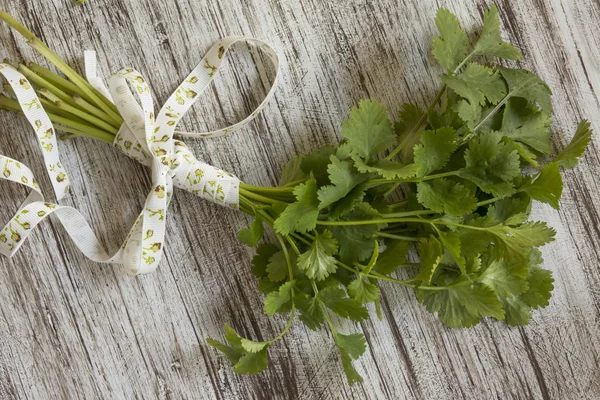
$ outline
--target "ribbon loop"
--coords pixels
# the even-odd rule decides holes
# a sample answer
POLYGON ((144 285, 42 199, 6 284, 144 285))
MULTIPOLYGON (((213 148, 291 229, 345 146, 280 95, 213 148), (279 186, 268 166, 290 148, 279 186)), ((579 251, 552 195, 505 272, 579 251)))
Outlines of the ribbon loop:
MULTIPOLYGON (((270 90, 257 109, 248 117, 234 125, 214 132, 198 133, 174 132, 181 118, 200 97, 214 78, 229 48, 238 41, 245 40, 264 49, 278 72, 279 64, 277 53, 267 44, 259 40, 235 36, 222 39, 213 46, 199 64, 171 96, 155 118, 154 105, 149 86, 141 74, 133 69, 124 69, 110 77, 108 89, 104 84, 97 68, 95 52, 85 52, 86 76, 90 84, 114 102, 124 121, 115 138, 113 145, 128 156, 152 168, 152 187, 144 206, 121 247, 113 256, 109 256, 81 214, 75 209, 46 202, 29 168, 15 160, 0 155, 1 179, 18 183, 31 189, 31 193, 16 214, 0 232, 0 253, 11 257, 23 243, 36 225, 51 214, 57 215, 70 237, 88 258, 96 262, 124 264, 127 273, 131 275, 151 272, 158 266, 164 250, 167 210, 173 195, 174 185, 218 204, 238 209, 240 180, 231 174, 196 159, 184 143, 173 139, 174 134, 202 137, 214 137, 238 130, 255 118, 272 96, 277 83, 277 74, 270 90), (133 86, 139 103, 129 87, 133 86)), ((59 160, 54 129, 38 98, 26 78, 7 64, 0 64, 0 72, 8 79, 16 94, 23 111, 38 135, 44 154, 44 158, 58 199, 62 198, 68 187, 68 179, 59 160)))

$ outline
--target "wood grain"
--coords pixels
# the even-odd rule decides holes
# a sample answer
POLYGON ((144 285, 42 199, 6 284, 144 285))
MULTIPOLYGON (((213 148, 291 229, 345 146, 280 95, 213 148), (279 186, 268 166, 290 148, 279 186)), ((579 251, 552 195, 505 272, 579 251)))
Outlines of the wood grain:
MULTIPOLYGON (((262 314, 262 300, 249 269, 251 252, 237 242, 234 233, 249 222, 246 217, 178 191, 172 204, 166 257, 157 273, 130 279, 117 267, 92 264, 76 250, 57 221, 44 222, 14 259, 0 259, 0 399, 247 399, 430 399, 600 399, 600 156, 597 136, 578 169, 566 173, 561 212, 537 204, 533 216, 547 221, 557 229, 557 241, 544 248, 545 266, 553 271, 556 282, 550 307, 534 313, 530 326, 515 329, 488 320, 473 329, 446 329, 416 301, 411 291, 390 285, 383 286, 383 322, 374 318, 356 327, 344 324, 341 330, 363 329, 370 347, 357 366, 366 383, 348 388, 331 338, 325 333, 314 333, 295 322, 291 333, 270 352, 271 369, 255 377, 236 376, 225 359, 205 344, 205 337, 220 337, 222 325, 227 322, 244 334, 259 340, 276 335, 286 322, 262 314)), ((294 155, 337 141, 340 123, 360 98, 378 98, 395 113, 406 100, 426 105, 439 85, 439 70, 432 61, 429 44, 436 31, 433 20, 437 7, 449 7, 467 27, 478 24, 487 1, 443 0, 302 0, 209 1, 203 0, 90 0, 81 8, 66 0, 0 0, 0 6, 26 23, 58 53, 80 68, 83 49, 97 49, 104 73, 128 66, 138 68, 151 83, 157 102, 162 103, 217 38, 230 34, 250 35, 272 42, 282 57, 282 85, 262 116, 244 132, 218 139, 188 142, 197 155, 253 184, 274 185, 283 164, 294 155)), ((561 148, 570 138, 579 119, 585 117, 600 131, 600 3, 596 0, 499 0, 505 36, 525 53, 523 65, 538 72, 554 90, 555 148, 561 148)), ((148 171, 105 145, 84 139, 61 143, 64 163, 72 178, 73 194, 63 202, 80 209, 109 247, 116 249, 142 204, 150 184, 148 171)), ((234 62, 227 64, 208 101, 195 107, 182 128, 199 130, 235 122, 251 111, 268 89, 269 75, 254 66, 252 55, 241 47, 234 62)), ((31 165, 43 188, 49 188, 35 140, 24 121, 10 114, 0 112, 0 152, 31 165)), ((42 60, 4 25, 0 25, 1 54, 13 60, 42 60)), ((22 189, 2 183, 0 220, 7 220, 25 196, 22 189)))

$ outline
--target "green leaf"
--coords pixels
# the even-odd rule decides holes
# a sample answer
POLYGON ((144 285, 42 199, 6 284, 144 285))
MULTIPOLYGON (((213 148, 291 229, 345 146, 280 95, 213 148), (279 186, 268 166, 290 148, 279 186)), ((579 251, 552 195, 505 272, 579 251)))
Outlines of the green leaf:
POLYGON ((456 139, 457 141, 457 135, 452 127, 446 127, 435 130, 428 130, 422 133, 419 144, 414 147, 414 162, 419 166, 418 176, 422 177, 436 170, 443 168, 447 163, 451 155, 457 148, 456 139))
POLYGON ((471 192, 471 190, 460 183, 444 178, 439 178, 434 180, 417 183, 417 199, 423 206, 439 213, 445 213, 452 216, 459 216, 471 213, 476 207, 477 200, 471 192))
POLYGON ((441 244, 433 235, 428 238, 422 238, 419 243, 420 271, 418 275, 413 279, 423 281, 430 285, 434 274, 442 259, 443 255, 443 249, 441 244))
POLYGON ((503 114, 502 126, 499 132, 508 137, 516 141, 530 146, 536 150, 545 154, 550 154, 552 150, 550 143, 551 132, 550 127, 551 121, 549 115, 538 109, 537 106, 530 104, 525 99, 519 98, 512 98, 507 101, 503 114))
POLYGON ((402 150, 399 154, 400 159, 405 163, 410 163, 413 159, 413 148, 419 141, 420 133, 424 130, 424 126, 419 126, 419 123, 424 116, 426 114, 414 104, 406 103, 402 105, 400 112, 400 121, 395 124, 394 127, 396 134, 402 146, 402 150))
POLYGON ((297 202, 290 204, 280 215, 275 221, 274 226, 276 231, 281 234, 286 235, 294 231, 302 233, 312 230, 316 227, 316 223, 319 213, 316 181, 312 179, 295 187, 294 192, 297 202))
POLYGON ((342 363, 349 385, 362 382, 363 378, 357 372, 352 365, 352 359, 358 359, 366 351, 366 341, 363 334, 358 333, 346 335, 338 333, 334 333, 334 339, 340 353, 342 363))
POLYGON ((528 264, 518 260, 501 260, 492 260, 477 279, 478 282, 485 284, 493 290, 501 299, 513 296, 519 296, 529 288, 525 278, 529 275, 528 264))
POLYGON ((432 52, 438 63, 448 71, 453 71, 459 65, 466 55, 469 43, 466 33, 461 28, 458 19, 449 10, 442 8, 437 11, 435 22, 440 33, 440 37, 436 37, 433 41, 432 52))
POLYGON ((342 199, 350 193, 354 188, 365 180, 366 176, 358 174, 355 170, 351 161, 341 161, 335 156, 331 156, 331 163, 328 167, 329 178, 331 185, 321 187, 318 191, 319 209, 322 209, 342 199))
POLYGON ((312 174, 319 187, 328 184, 328 177, 327 168, 331 161, 330 158, 336 151, 335 147, 327 145, 329 146, 324 146, 311 152, 304 157, 301 163, 301 168, 305 175, 309 175, 312 174))
MULTIPOLYGON (((375 234, 379 231, 380 227, 375 224, 368 224, 364 225, 331 226, 331 231, 333 235, 337 240, 339 245, 341 262, 352 265, 355 262, 360 262, 370 257, 373 251, 375 234)), ((356 205, 353 210, 343 216, 339 221, 350 221, 380 219, 381 215, 367 203, 361 202, 356 205)))
POLYGON ((352 149, 355 154, 365 158, 369 158, 387 149, 393 143, 394 137, 394 132, 390 121, 387 116, 387 111, 384 106, 373 100, 362 100, 357 107, 353 107, 349 119, 343 122, 342 127, 342 135, 348 140, 348 144, 352 149))
POLYGON ((353 157, 354 164, 358 171, 364 173, 375 173, 386 179, 405 179, 413 177, 416 175, 419 167, 415 164, 404 164, 387 160, 380 160, 375 162, 372 166, 367 164, 361 159, 357 157, 353 157))
POLYGON ((244 350, 250 353, 257 353, 263 350, 270 345, 270 342, 256 342, 248 339, 242 338, 241 341, 241 345, 244 350))
POLYGON ((472 285, 459 282, 458 286, 452 286, 443 290, 430 291, 420 290, 418 293, 428 310, 433 313, 437 312, 440 320, 451 328, 464 327, 470 327, 479 323, 484 316, 490 316, 500 320, 504 319, 505 314, 501 304, 493 290, 484 285, 472 285))
POLYGON ((355 322, 358 322, 367 318, 368 318, 368 310, 356 300, 346 296, 346 292, 342 289, 338 287, 329 286, 321 290, 318 295, 319 300, 328 308, 341 317, 349 319, 355 322))
POLYGON ((361 276, 353 281, 348 286, 348 292, 350 296, 360 303, 364 304, 377 301, 380 297, 380 291, 377 285, 366 281, 361 276))
POLYGON ((517 220, 517 224, 525 223, 528 218, 530 210, 531 202, 524 194, 523 196, 500 199, 488 207, 487 215, 492 217, 499 222, 504 222, 508 220, 515 221, 515 217, 517 220))
POLYGON ((461 243, 459 237, 454 232, 450 231, 445 232, 441 231, 438 232, 440 240, 450 255, 452 260, 457 264, 462 272, 466 274, 466 262, 461 253, 461 243))
POLYGON ((552 93, 550 89, 545 82, 534 73, 520 69, 500 68, 500 71, 507 83, 509 88, 507 96, 524 98, 530 102, 539 104, 543 111, 548 115, 552 113, 552 105, 550 97, 552 93))
POLYGON ((559 209, 559 201, 562 194, 563 186, 562 178, 560 174, 560 169, 558 163, 553 162, 548 164, 544 167, 533 181, 531 179, 527 180, 525 184, 520 187, 519 190, 529 194, 530 197, 536 200, 549 204, 555 209, 559 209))
POLYGON ((322 325, 325 320, 317 299, 303 293, 296 291, 294 297, 296 307, 300 312, 299 318, 310 330, 318 330, 322 325))
POLYGON ((480 189, 487 193, 491 193, 496 197, 503 197, 512 194, 514 191, 512 180, 520 174, 520 169, 519 156, 516 150, 511 146, 501 141, 501 135, 490 133, 485 133, 471 140, 465 154, 466 167, 462 170, 458 171, 458 175, 471 181, 478 185, 480 189))
POLYGON ((554 288, 554 281, 551 271, 543 269, 537 265, 531 267, 529 275, 527 278, 527 282, 529 290, 520 296, 527 305, 535 309, 548 306, 551 293, 554 288))
POLYGON ((273 244, 267 243, 269 244, 264 244, 258 247, 256 253, 252 260, 252 272, 257 278, 261 278, 267 274, 267 266, 271 257, 280 250, 279 248, 273 244))
POLYGON ((579 159, 583 154, 591 138, 592 132, 590 128, 590 122, 586 120, 582 120, 578 126, 575 135, 565 149, 564 149, 555 157, 554 161, 564 168, 574 168, 577 164, 579 159))
POLYGON ((493 56, 510 60, 518 60, 522 58, 521 53, 516 48, 502 40, 500 29, 500 22, 498 16, 498 10, 496 5, 492 4, 489 9, 484 13, 483 28, 482 33, 473 50, 474 55, 483 56, 493 56))
POLYGON ((264 304, 264 310, 267 315, 273 315, 281 309, 290 302, 292 298, 291 293, 295 283, 294 279, 280 286, 279 290, 270 293, 266 296, 264 304))
POLYGON ((223 353, 233 364, 237 363, 243 355, 244 353, 242 350, 226 345, 216 340, 209 338, 205 339, 209 345, 223 353))
POLYGON ((235 365, 234 368, 234 372, 241 374, 246 374, 251 375, 256 374, 263 371, 268 368, 267 352, 267 348, 264 349, 256 353, 247 352, 235 365))
POLYGON ((460 96, 468 100, 471 105, 486 105, 486 100, 492 104, 497 104, 506 96, 506 86, 499 72, 485 66, 475 63, 469 63, 463 72, 454 76, 443 75, 442 78, 443 83, 445 84, 460 96))
POLYGON ((262 218, 257 215, 250 227, 250 229, 246 228, 242 228, 238 233, 238 240, 247 246, 251 247, 255 247, 258 243, 259 240, 263 237, 264 233, 264 228, 262 222, 262 218))
POLYGON ((375 272, 385 275, 390 275, 400 266, 405 262, 409 249, 408 242, 397 240, 386 242, 386 246, 385 251, 381 252, 374 267, 375 272))
POLYGON ((304 156, 297 156, 290 160, 286 165, 283 170, 282 175, 279 181, 279 186, 283 186, 289 183, 297 181, 306 177, 306 175, 302 170, 301 166, 304 161, 304 156))
MULTIPOLYGON (((282 281, 286 279, 288 275, 288 265, 285 256, 284 252, 281 250, 279 250, 269 258, 269 261, 266 267, 266 270, 268 274, 268 278, 273 282, 278 282, 282 281)), ((292 257, 292 253, 289 253, 289 256, 292 257)))
POLYGON ((339 333, 334 333, 334 339, 338 347, 338 348, 342 349, 349 354, 351 358, 356 359, 360 358, 364 353, 366 349, 366 341, 364 335, 360 333, 357 333, 346 335, 339 333))
POLYGON ((297 264, 299 268, 305 271, 307 278, 319 281, 326 278, 337 270, 336 259, 332 256, 338 253, 338 248, 337 240, 333 238, 330 231, 326 230, 321 234, 316 234, 315 240, 307 251, 298 256, 297 264))

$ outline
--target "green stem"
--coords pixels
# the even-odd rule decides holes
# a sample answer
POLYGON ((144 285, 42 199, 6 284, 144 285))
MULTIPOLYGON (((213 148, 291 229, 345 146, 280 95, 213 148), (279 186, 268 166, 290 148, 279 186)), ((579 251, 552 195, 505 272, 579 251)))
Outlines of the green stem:
POLYGON ((383 232, 379 232, 375 235, 382 237, 390 238, 393 239, 406 241, 417 242, 419 241, 419 239, 414 237, 404 236, 397 235, 383 232))
POLYGON ((277 201, 270 198, 251 192, 241 187, 240 188, 239 190, 241 195, 243 195, 248 198, 251 199, 258 201, 265 204, 271 205, 275 203, 277 201))

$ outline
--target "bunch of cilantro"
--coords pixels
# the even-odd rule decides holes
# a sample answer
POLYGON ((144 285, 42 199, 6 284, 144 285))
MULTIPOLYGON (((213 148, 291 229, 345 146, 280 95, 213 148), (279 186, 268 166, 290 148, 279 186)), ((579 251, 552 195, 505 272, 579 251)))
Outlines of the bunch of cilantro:
POLYGON ((310 330, 330 329, 350 385, 363 380, 351 363, 367 349, 363 333, 341 333, 335 323, 341 318, 356 322, 367 319, 372 309, 380 319, 380 282, 391 282, 412 287, 419 301, 449 327, 471 327, 488 316, 514 326, 528 324, 532 310, 548 305, 554 282, 550 271, 543 268, 540 247, 553 240, 555 232, 543 222, 528 221, 533 199, 558 209, 563 185, 559 168, 573 168, 583 153, 592 133, 588 121, 582 121, 569 145, 554 157, 550 142, 551 89, 536 75, 528 71, 481 63, 483 59, 519 60, 521 52, 501 39, 497 7, 492 6, 484 15, 482 32, 472 48, 456 17, 445 9, 438 10, 436 23, 441 35, 433 40, 433 55, 444 69, 442 88, 426 112, 411 104, 405 104, 395 125, 382 105, 372 100, 361 101, 342 125, 343 140, 337 148, 326 146, 291 161, 284 170, 279 188, 245 186, 242 190, 242 209, 256 217, 250 227, 239 232, 240 241, 255 247, 264 234, 264 223, 274 229, 277 242, 259 245, 251 267, 258 281, 258 290, 265 295, 264 310, 267 315, 284 314, 290 318, 282 333, 270 340, 259 342, 240 336, 232 327, 225 325, 226 344, 209 338, 208 343, 224 353, 234 365, 235 373, 256 374, 268 367, 267 350, 288 331, 296 315, 310 330), (406 262, 412 248, 418 256, 418 263, 406 262), (404 279, 396 279, 399 268, 404 279))

